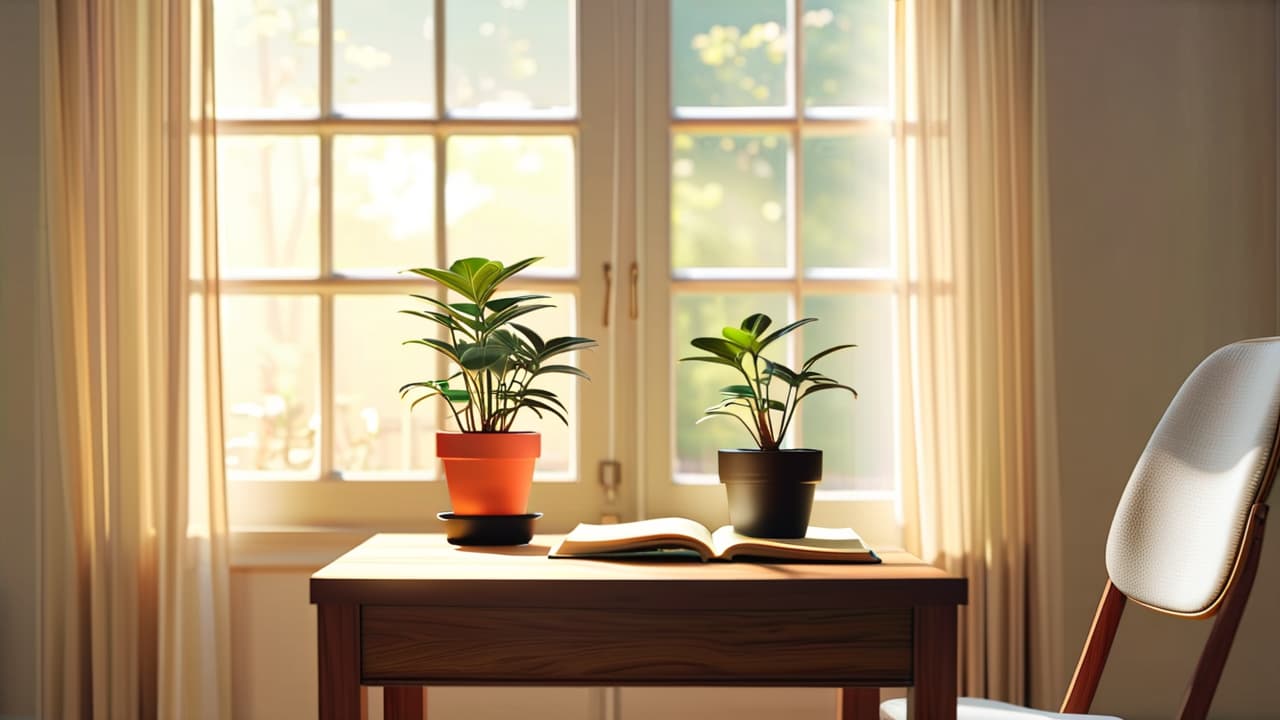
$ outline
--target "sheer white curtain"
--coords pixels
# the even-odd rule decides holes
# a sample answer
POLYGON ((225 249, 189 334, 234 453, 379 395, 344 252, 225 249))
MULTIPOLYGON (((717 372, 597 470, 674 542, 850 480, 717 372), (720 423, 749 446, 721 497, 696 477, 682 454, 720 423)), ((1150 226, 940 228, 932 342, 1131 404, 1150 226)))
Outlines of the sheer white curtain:
POLYGON ((901 308, 908 321, 900 349, 910 377, 903 430, 906 450, 904 504, 908 546, 928 561, 970 578, 970 598, 961 615, 961 689, 964 694, 1056 706, 1063 681, 1057 579, 1061 538, 1056 519, 1057 489, 1045 175, 1042 46, 1042 0, 901 0, 897 5, 900 16, 897 171, 904 204, 898 221, 907 246, 901 308))
POLYGON ((41 716, 52 718, 230 718, 228 579, 225 492, 222 464, 213 165, 211 47, 207 18, 210 0, 41 0, 45 244, 40 259, 39 346, 41 534, 41 716))

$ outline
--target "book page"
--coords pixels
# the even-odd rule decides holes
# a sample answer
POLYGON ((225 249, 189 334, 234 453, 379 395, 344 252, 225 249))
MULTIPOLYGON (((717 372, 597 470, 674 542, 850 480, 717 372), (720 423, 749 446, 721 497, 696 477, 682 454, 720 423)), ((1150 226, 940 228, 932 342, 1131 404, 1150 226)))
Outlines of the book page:
POLYGON ((581 523, 574 528, 554 550, 552 554, 567 555, 578 555, 678 547, 693 549, 708 558, 712 553, 712 536, 705 527, 695 521, 678 517, 666 517, 625 523, 607 524, 593 524, 581 523))
POLYGON ((792 538, 782 539, 750 537, 736 533, 730 524, 717 529, 712 535, 712 546, 718 556, 729 557, 736 555, 756 555, 764 557, 792 558, 799 559, 828 557, 855 557, 872 555, 857 533, 850 528, 827 528, 811 526, 804 538, 792 538))

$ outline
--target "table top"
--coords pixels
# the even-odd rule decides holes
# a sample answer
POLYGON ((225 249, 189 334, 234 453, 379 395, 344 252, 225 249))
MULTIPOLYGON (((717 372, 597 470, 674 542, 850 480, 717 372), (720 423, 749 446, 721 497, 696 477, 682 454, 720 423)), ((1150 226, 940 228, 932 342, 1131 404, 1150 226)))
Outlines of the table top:
POLYGON ((862 608, 965 604, 968 581, 935 568, 905 552, 880 552, 881 564, 768 563, 631 560, 552 559, 545 557, 561 536, 536 536, 529 545, 512 547, 453 547, 439 534, 377 534, 311 576, 312 603, 494 607, 651 608, 680 609, 719 608, 757 609, 862 608))

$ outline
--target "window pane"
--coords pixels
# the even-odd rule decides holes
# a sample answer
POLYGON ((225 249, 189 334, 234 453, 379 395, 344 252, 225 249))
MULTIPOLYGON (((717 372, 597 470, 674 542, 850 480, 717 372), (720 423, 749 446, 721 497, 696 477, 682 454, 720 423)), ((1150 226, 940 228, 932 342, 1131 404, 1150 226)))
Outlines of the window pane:
MULTIPOLYGON (((730 418, 717 417, 695 426, 704 409, 720 401, 719 389, 727 385, 740 384, 743 379, 730 368, 707 363, 675 362, 674 409, 675 415, 673 424, 676 480, 680 482, 713 482, 717 473, 717 449, 753 447, 753 441, 744 427, 730 418)), ((701 353, 689 344, 694 337, 719 336, 722 328, 728 325, 736 326, 747 316, 756 312, 766 313, 779 324, 789 317, 789 297, 782 293, 741 294, 677 293, 673 301, 673 356, 675 360, 701 353)), ((778 341, 778 350, 784 352, 784 342, 778 341)), ((786 355, 771 356, 782 360, 786 355)))
POLYGON ((217 113, 221 117, 318 115, 318 10, 316 0, 219 0, 213 3, 215 47, 217 113))
POLYGON ((815 369, 860 392, 857 401, 842 391, 829 391, 813 395, 802 402, 796 444, 824 451, 824 479, 819 489, 834 490, 894 490, 894 413, 895 389, 893 363, 893 301, 890 295, 816 295, 805 298, 805 315, 821 319, 799 332, 805 357, 837 344, 854 343, 859 347, 841 351, 819 361, 815 369))
POLYGON ((334 0, 333 89, 335 108, 339 114, 360 117, 427 117, 434 113, 434 26, 431 0, 334 0))
POLYGON ((280 470, 317 472, 320 419, 318 408, 318 299, 311 296, 255 296, 223 295, 221 310, 223 381, 226 434, 226 463, 229 471, 280 470))
POLYGON ((787 0, 674 0, 672 4, 672 101, 679 115, 684 108, 789 108, 788 75, 789 36, 787 0))
POLYGON ((891 208, 890 197, 889 140, 886 136, 858 135, 842 137, 808 137, 803 140, 803 183, 802 226, 805 264, 807 268, 882 268, 890 265, 889 227, 891 208))
POLYGON ((410 401, 401 399, 397 388, 409 382, 438 379, 436 357, 427 347, 401 344, 407 339, 438 336, 433 323, 398 312, 405 309, 422 309, 422 304, 404 295, 374 295, 370 296, 337 296, 334 301, 334 467, 349 474, 372 471, 402 470, 433 474, 435 467, 434 438, 438 409, 436 400, 423 401, 410 413, 410 401))
POLYGON ((702 267, 777 268, 788 266, 788 170, 789 140, 785 134, 745 135, 715 135, 676 133, 672 141, 671 230, 672 266, 677 269, 702 267))
POLYGON ((318 139, 313 137, 225 136, 218 140, 218 193, 219 248, 221 267, 226 274, 278 271, 313 275, 318 272, 319 243, 318 226, 318 139))
MULTIPOLYGON (((846 114, 853 108, 873 106, 886 109, 889 104, 892 0, 805 0, 802 20, 804 47, 805 106, 812 109, 825 108, 828 114, 846 114)), ((820 110, 812 114, 825 114, 820 110)))
POLYGON ((434 163, 434 140, 428 136, 335 136, 333 143, 334 177, 334 258, 336 271, 375 271, 392 272, 435 264, 434 163))
POLYGON ((449 138, 446 190, 447 249, 450 261, 469 256, 482 256, 509 262, 536 255, 546 258, 529 271, 571 273, 575 270, 576 209, 574 144, 568 136, 457 136, 449 138))
POLYGON ((446 15, 446 104, 450 115, 473 117, 572 117, 576 114, 575 21, 572 0, 448 0, 446 15))

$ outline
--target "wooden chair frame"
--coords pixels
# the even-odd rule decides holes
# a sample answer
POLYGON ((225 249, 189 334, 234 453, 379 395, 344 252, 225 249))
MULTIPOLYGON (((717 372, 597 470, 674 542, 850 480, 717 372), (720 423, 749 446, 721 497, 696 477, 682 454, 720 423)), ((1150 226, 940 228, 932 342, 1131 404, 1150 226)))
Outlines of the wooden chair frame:
MULTIPOLYGON (((1179 613, 1135 602, 1163 614, 1192 619, 1216 618, 1188 686, 1178 718, 1182 720, 1205 720, 1256 577, 1269 507, 1267 499, 1280 463, 1280 425, 1272 449, 1229 576, 1219 597, 1206 609, 1197 613, 1179 613)), ((1091 706, 1126 604, 1129 598, 1108 579, 1060 713, 1088 713, 1091 706)))

